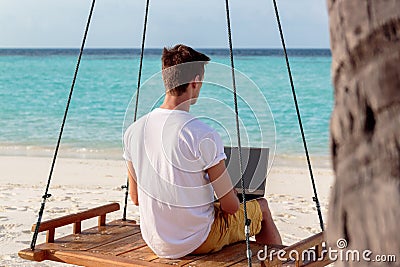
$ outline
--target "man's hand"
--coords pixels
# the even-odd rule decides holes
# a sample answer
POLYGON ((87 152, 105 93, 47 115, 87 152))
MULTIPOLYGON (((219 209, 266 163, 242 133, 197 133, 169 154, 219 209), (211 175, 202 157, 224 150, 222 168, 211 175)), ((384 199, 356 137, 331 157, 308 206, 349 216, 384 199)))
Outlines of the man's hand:
POLYGON ((238 198, 232 185, 231 179, 226 169, 224 160, 221 160, 220 162, 207 170, 209 177, 215 192, 221 204, 221 208, 224 213, 230 214, 234 214, 239 208, 240 203, 238 198))

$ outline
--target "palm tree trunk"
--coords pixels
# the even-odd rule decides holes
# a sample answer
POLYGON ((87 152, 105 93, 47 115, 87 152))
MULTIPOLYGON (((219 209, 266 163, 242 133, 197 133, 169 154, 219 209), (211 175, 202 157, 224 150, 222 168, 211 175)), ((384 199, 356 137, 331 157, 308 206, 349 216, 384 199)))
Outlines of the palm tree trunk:
MULTIPOLYGON (((337 239, 343 238, 347 240, 347 249, 372 250, 370 257, 373 260, 377 254, 396 255, 397 263, 385 263, 379 266, 400 266, 400 260, 400 0, 327 0, 329 14, 332 57, 332 77, 334 86, 335 104, 331 120, 331 151, 336 180, 331 195, 327 233, 329 246, 336 248, 337 239)), ((335 266, 364 266, 377 264, 363 260, 360 253, 360 262, 352 261, 338 261, 335 266)))

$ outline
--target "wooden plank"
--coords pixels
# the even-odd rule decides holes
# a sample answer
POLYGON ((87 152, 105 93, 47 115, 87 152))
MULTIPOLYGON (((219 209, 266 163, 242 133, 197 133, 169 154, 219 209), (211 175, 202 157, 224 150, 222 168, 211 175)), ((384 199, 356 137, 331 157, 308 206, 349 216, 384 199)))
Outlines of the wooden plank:
POLYGON ((100 215, 98 218, 98 224, 99 228, 101 226, 105 226, 106 224, 106 215, 104 214, 105 215, 100 215))
POLYGON ((236 263, 240 262, 244 259, 246 259, 246 247, 245 243, 241 242, 233 245, 228 246, 224 248, 220 251, 215 253, 208 254, 207 256, 195 261, 189 263, 188 265, 193 266, 211 267, 224 266, 230 266, 236 263))
POLYGON ((172 259, 158 258, 150 262, 154 263, 169 265, 178 266, 183 266, 188 264, 194 261, 199 260, 205 257, 207 257, 207 255, 190 255, 177 259, 172 259))
MULTIPOLYGON (((285 254, 280 254, 280 258, 289 258, 291 254, 293 258, 293 256, 299 255, 299 261, 293 262, 285 262, 284 265, 293 266, 309 266, 309 267, 313 266, 317 267, 320 266, 324 266, 332 262, 326 257, 322 260, 318 260, 320 254, 322 249, 321 244, 325 240, 323 231, 322 233, 317 234, 299 242, 288 247, 284 248, 285 254), (311 259, 307 259, 303 264, 302 260, 302 256, 305 251, 310 251, 310 253, 304 254, 310 256, 315 254, 317 260, 311 259)), ((266 261, 264 262, 266 266, 282 266, 282 261, 278 259, 277 254, 274 252, 272 261, 266 261)))
POLYGON ((124 253, 146 246, 146 244, 142 238, 140 231, 138 228, 137 232, 132 235, 123 238, 94 248, 87 252, 98 253, 105 255, 113 255, 117 256, 124 253))
POLYGON ((301 266, 304 267, 320 267, 325 266, 334 262, 334 261, 331 260, 327 257, 326 256, 323 260, 319 261, 315 261, 307 263, 301 266))
POLYGON ((36 249, 32 251, 29 247, 28 249, 25 249, 18 252, 19 257, 28 260, 40 262, 47 259, 47 250, 36 249))
MULTIPOLYGON (((119 203, 112 203, 106 205, 87 210, 79 213, 68 215, 58 218, 42 222, 39 228, 39 232, 45 231, 63 226, 77 222, 106 214, 120 209, 119 203)), ((34 232, 36 227, 36 223, 32 227, 31 231, 34 232)))
POLYGON ((54 242, 55 234, 55 230, 54 228, 52 229, 47 230, 46 238, 46 242, 48 243, 52 243, 54 242))
POLYGON ((55 241, 65 249, 84 250, 88 250, 123 238, 129 236, 133 235, 141 231, 139 225, 121 225, 117 224, 111 225, 96 227, 83 231, 81 234, 65 236, 55 241))
MULTIPOLYGON (((314 247, 319 244, 321 244, 324 240, 324 233, 322 232, 308 238, 294 244, 283 249, 284 253, 279 253, 280 258, 280 259, 277 257, 277 252, 273 254, 273 259, 265 263, 268 266, 278 266, 282 264, 281 258, 285 258, 289 259, 291 255, 298 255, 301 257, 303 251, 307 250, 314 247)), ((301 265, 298 262, 297 265, 301 265)), ((270 259, 270 257, 267 258, 270 259)))
POLYGON ((83 231, 79 234, 73 234, 56 239, 53 243, 46 243, 36 246, 37 249, 48 250, 88 250, 123 238, 129 236, 133 235, 140 231, 140 227, 138 225, 127 222, 122 223, 118 221, 114 221, 105 226, 97 227, 97 226, 83 231))
MULTIPOLYGON (((20 257, 30 260, 41 261, 46 259, 80 265, 91 266, 166 266, 170 265, 181 266, 229 266, 242 267, 247 266, 246 249, 245 241, 226 247, 219 252, 206 255, 189 255, 178 260, 162 259, 158 258, 145 243, 141 237, 140 228, 134 221, 127 221, 117 220, 110 223, 106 226, 94 227, 84 231, 80 234, 66 236, 58 239, 53 243, 40 244, 34 252, 28 249, 19 252, 20 257)), ((307 248, 313 248, 323 240, 323 234, 321 233, 284 249, 285 251, 296 250, 307 248)), ((255 266, 280 266, 283 262, 277 262, 271 265, 269 261, 262 262, 258 261, 257 256, 258 252, 266 247, 252 242, 251 247, 253 256, 252 261, 255 266)), ((322 261, 316 262, 310 262, 302 266, 314 267, 323 266, 331 262, 326 259, 322 261)), ((296 266, 292 261, 288 266, 296 266)), ((283 248, 277 247, 276 250, 283 248)))
POLYGON ((20 251, 19 256, 25 259, 35 261, 41 261, 49 259, 49 254, 62 250, 86 250, 107 244, 116 240, 122 239, 125 237, 132 236, 140 232, 140 228, 135 221, 128 221, 116 220, 103 227, 95 227, 85 230, 81 234, 71 235, 56 239, 54 243, 45 243, 37 245, 34 251, 28 248, 20 251))
POLYGON ((325 233, 321 232, 308 238, 300 241, 292 245, 285 248, 284 250, 287 251, 295 250, 300 251, 306 250, 310 248, 314 247, 319 244, 323 242, 324 242, 324 234, 325 233))
MULTIPOLYGON (((291 261, 283 263, 282 262, 278 263, 271 264, 267 261, 263 262, 263 264, 259 261, 257 257, 253 253, 252 262, 253 266, 264 266, 268 267, 277 266, 293 267, 297 266, 306 267, 320 267, 325 266, 333 262, 333 261, 329 260, 327 256, 326 255, 323 259, 316 261, 307 261, 302 264, 300 264, 296 265, 296 262, 291 261)), ((234 267, 244 267, 248 266, 247 261, 247 259, 231 266, 234 267)))
MULTIPOLYGON (((285 248, 285 246, 279 245, 273 245, 267 246, 267 251, 265 255, 265 245, 262 245, 251 241, 250 246, 252 253, 252 262, 253 266, 261 266, 261 263, 258 257, 262 258, 269 254, 269 251, 271 251, 271 249, 279 250, 280 249, 285 248)), ((247 267, 248 265, 248 261, 246 256, 243 260, 232 265, 230 266, 239 267, 247 267)), ((246 249, 245 242, 244 244, 244 249, 246 249)))
MULTIPOLYGON (((248 262, 247 257, 246 258, 232 265, 229 266, 240 267, 246 267, 248 266, 248 262)), ((253 254, 252 259, 252 266, 261 266, 261 261, 256 257, 258 256, 253 254)))
POLYGON ((75 222, 73 225, 73 234, 77 234, 81 233, 81 222, 75 222))
POLYGON ((136 259, 132 258, 131 259, 109 255, 95 254, 84 251, 56 251, 53 253, 49 253, 49 260, 55 261, 84 266, 91 267, 108 267, 112 266, 121 267, 130 267, 149 266, 154 267, 159 265, 136 259))
POLYGON ((141 261, 149 262, 158 258, 158 256, 154 254, 154 252, 147 246, 146 246, 121 254, 119 254, 118 257, 122 257, 125 258, 143 260, 141 261))

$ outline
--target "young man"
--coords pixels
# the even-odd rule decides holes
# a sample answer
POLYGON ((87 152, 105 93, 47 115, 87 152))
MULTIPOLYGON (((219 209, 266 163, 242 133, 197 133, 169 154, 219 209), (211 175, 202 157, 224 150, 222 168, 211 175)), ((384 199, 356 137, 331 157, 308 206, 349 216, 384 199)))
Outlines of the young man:
MULTIPOLYGON (((221 138, 216 131, 189 113, 190 106, 196 103, 204 76, 204 67, 210 59, 205 55, 184 45, 177 45, 170 49, 164 48, 162 58, 163 78, 166 92, 163 104, 138 120, 129 127, 124 135, 125 157, 128 166, 130 187, 130 195, 135 205, 139 206, 141 232, 146 243, 159 257, 178 258, 191 253, 197 254, 218 251, 224 246, 245 239, 243 205, 239 203, 237 196, 225 167, 225 155, 221 138), (220 201, 214 205, 214 192, 220 201)), ((266 199, 262 199, 247 202, 247 213, 251 221, 250 232, 256 237, 256 241, 265 244, 281 244, 281 237, 272 219, 266 199)))

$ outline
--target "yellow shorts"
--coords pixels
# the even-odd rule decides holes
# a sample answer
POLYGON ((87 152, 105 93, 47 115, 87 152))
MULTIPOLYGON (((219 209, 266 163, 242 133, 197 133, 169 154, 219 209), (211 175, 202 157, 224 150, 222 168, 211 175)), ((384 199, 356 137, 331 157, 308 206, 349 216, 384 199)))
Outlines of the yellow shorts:
MULTIPOLYGON (((244 215, 243 204, 240 204, 240 208, 235 214, 226 216, 222 211, 220 207, 220 203, 214 203, 215 217, 209 235, 202 245, 192 252, 192 254, 202 254, 219 251, 225 246, 236 242, 245 240, 244 215)), ((259 204, 257 200, 252 200, 247 202, 247 213, 248 217, 251 221, 250 230, 250 237, 258 234, 261 230, 262 212, 259 204)))

